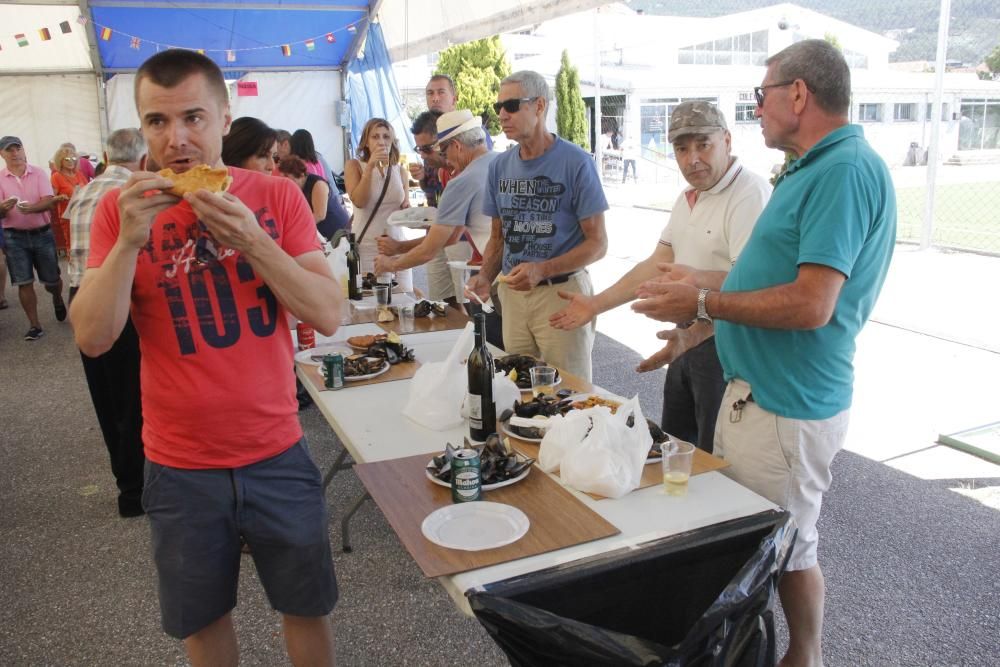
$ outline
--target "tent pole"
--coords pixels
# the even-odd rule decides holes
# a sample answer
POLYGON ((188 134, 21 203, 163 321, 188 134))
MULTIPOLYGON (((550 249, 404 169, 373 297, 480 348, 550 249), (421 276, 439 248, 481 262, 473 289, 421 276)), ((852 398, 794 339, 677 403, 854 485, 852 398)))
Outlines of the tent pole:
POLYGON ((99 109, 99 113, 101 148, 105 145, 109 132, 106 90, 103 66, 97 45, 97 41, 89 3, 89 0, 78 0, 77 4, 81 14, 88 19, 85 28, 86 37, 95 75, 95 83, 97 87, 97 97, 99 109))

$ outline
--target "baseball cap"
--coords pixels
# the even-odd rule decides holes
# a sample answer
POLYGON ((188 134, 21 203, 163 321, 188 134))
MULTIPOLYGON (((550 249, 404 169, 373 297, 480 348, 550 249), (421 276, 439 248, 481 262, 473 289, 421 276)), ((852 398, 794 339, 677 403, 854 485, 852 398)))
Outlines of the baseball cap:
POLYGON ((470 111, 462 109, 444 113, 437 120, 436 126, 437 130, 437 144, 444 142, 451 138, 469 130, 482 128, 482 121, 470 111))
POLYGON ((22 141, 17 137, 8 135, 0 138, 0 150, 6 149, 10 146, 15 145, 23 146, 22 141))
POLYGON ((679 104, 673 111, 670 117, 667 140, 672 143, 679 136, 691 134, 707 134, 715 131, 728 129, 722 112, 712 103, 704 101, 690 101, 679 104))

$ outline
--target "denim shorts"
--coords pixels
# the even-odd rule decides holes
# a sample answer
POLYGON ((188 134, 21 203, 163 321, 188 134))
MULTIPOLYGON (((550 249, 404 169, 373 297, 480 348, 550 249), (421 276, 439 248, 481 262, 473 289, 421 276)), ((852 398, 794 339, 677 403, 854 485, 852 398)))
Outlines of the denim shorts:
POLYGON ((31 233, 23 230, 3 229, 5 245, 4 249, 12 286, 33 284, 36 271, 41 284, 48 286, 57 286, 61 280, 54 236, 51 228, 41 233, 31 233))
POLYGON ((147 460, 143 504, 151 525, 153 555, 157 567, 162 626, 167 634, 183 640, 230 612, 236 605, 241 556, 241 536, 249 545, 260 579, 272 607, 280 613, 309 617, 325 616, 334 609, 338 596, 328 533, 328 517, 320 472, 312 461, 303 439, 277 456, 241 468, 188 470, 163 466, 147 460))

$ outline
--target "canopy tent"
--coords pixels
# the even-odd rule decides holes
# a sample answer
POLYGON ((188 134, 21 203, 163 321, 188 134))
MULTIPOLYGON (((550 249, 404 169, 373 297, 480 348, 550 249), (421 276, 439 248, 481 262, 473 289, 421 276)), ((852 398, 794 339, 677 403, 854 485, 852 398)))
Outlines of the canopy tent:
POLYGON ((405 138, 408 121, 402 113, 391 71, 392 60, 429 53, 455 43, 483 37, 601 4, 600 0, 497 0, 472 4, 464 0, 345 0, 333 5, 324 0, 214 0, 206 1, 120 0, 18 0, 0 3, 0 74, 5 78, 5 103, 0 110, 0 134, 16 134, 24 140, 32 162, 42 165, 62 141, 71 140, 83 151, 97 152, 107 131, 138 123, 131 105, 131 73, 154 52, 172 47, 202 50, 234 81, 256 82, 256 96, 232 96, 234 116, 255 114, 273 126, 291 130, 303 127, 312 131, 318 147, 336 167, 342 164, 346 136, 357 135, 363 122, 376 113, 388 118, 405 138), (384 35, 368 37, 374 20, 379 21, 384 35))

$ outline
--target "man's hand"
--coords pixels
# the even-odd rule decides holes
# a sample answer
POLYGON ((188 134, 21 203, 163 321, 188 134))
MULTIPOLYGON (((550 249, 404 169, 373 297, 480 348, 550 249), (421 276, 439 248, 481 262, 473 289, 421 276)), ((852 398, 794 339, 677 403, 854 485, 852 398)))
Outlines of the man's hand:
POLYGON ((179 197, 162 192, 173 185, 172 181, 152 172, 137 171, 133 173, 123 185, 118 201, 119 216, 121 226, 119 241, 134 249, 140 248, 147 243, 151 226, 157 214, 179 203, 179 197))
POLYGON ((257 242, 270 238, 259 224, 251 211, 237 198, 228 192, 214 193, 204 190, 185 194, 185 200, 189 202, 200 220, 205 224, 215 241, 225 247, 247 254, 257 242))
POLYGON ((657 263, 657 269, 662 272, 659 278, 659 282, 684 282, 690 284, 696 284, 695 279, 698 271, 694 267, 687 265, 675 263, 657 263))
POLYGON ((508 275, 503 279, 509 288, 518 291, 527 291, 533 288, 542 280, 546 278, 540 264, 536 262, 524 262, 514 267, 508 275))
POLYGON ((18 201, 17 197, 14 196, 7 199, 0 203, 0 212, 5 214, 11 210, 17 205, 18 201))
POLYGON ((401 242, 386 235, 383 235, 376 238, 378 252, 382 255, 394 256, 400 254, 404 251, 401 246, 401 242))
POLYGON ((374 262, 374 270, 375 274, 391 273, 395 272, 394 263, 395 265, 394 259, 383 254, 376 255, 374 262))
POLYGON ((681 282, 673 282, 661 283, 657 278, 641 284, 636 291, 637 301, 632 304, 632 309, 638 313, 659 321, 682 323, 695 319, 697 312, 698 287, 681 282))
POLYGON ((424 168, 422 164, 418 162, 412 162, 408 164, 410 175, 413 180, 418 181, 422 180, 424 177, 424 168))
POLYGON ((659 339, 668 341, 666 345, 660 350, 641 362, 636 369, 640 373, 655 370, 674 361, 697 343, 694 342, 695 336, 690 329, 680 329, 676 328, 661 331, 656 334, 659 339))
POLYGON ((471 277, 465 287, 466 296, 473 298, 477 295, 483 303, 490 298, 490 294, 491 282, 486 279, 481 273, 478 273, 471 277))
POLYGON ((550 324, 554 329, 571 330, 590 323, 597 314, 597 310, 594 304, 594 298, 583 294, 560 291, 556 292, 559 297, 570 302, 566 307, 549 317, 550 324))

